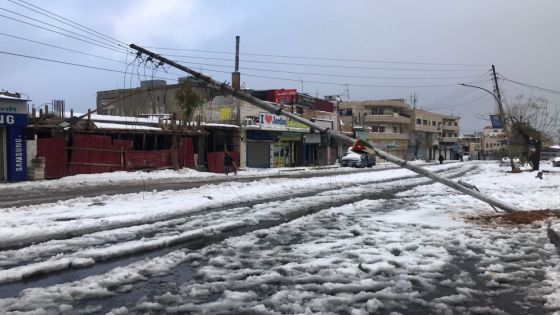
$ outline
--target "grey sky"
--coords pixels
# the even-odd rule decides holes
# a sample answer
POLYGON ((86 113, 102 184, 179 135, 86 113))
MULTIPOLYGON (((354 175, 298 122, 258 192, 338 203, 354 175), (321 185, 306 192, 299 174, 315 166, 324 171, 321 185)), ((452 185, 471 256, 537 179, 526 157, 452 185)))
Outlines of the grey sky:
MULTIPOLYGON (((558 39, 560 30, 560 2, 553 0, 531 1, 506 0, 480 1, 254 1, 190 1, 168 0, 113 1, 25 0, 31 3, 127 43, 150 46, 233 52, 235 35, 241 35, 241 66, 242 80, 247 88, 296 88, 313 95, 343 94, 348 83, 351 100, 394 98, 409 98, 412 93, 418 94, 418 106, 437 112, 462 116, 462 133, 478 130, 489 123, 477 117, 493 112, 494 104, 491 96, 482 91, 455 85, 461 82, 471 82, 491 90, 489 71, 491 64, 495 64, 499 73, 510 79, 556 90, 560 90, 560 43, 558 39), (385 61, 381 63, 349 62, 242 55, 247 53, 385 61), (348 66, 354 68, 334 68, 325 66, 348 66), (275 62, 284 64, 257 63, 253 61, 275 62), (274 77, 278 79, 269 79, 256 76, 274 77), (379 79, 363 77, 384 77, 379 79)), ((24 92, 38 105, 56 99, 65 99, 68 106, 80 111, 94 107, 96 91, 135 86, 137 79, 150 79, 153 73, 140 69, 131 77, 132 67, 126 68, 125 55, 0 17, 0 43, 1 51, 124 71, 128 74, 94 70, 1 54, 0 89, 24 92), (5 35, 17 36, 121 61, 110 61, 20 40, 5 35)), ((175 57, 221 81, 230 81, 230 73, 233 69, 233 55, 152 49, 157 52, 191 57, 175 57), (214 58, 231 60, 200 59, 192 57, 214 58)), ((0 0, 0 14, 37 24, 7 11, 12 11, 66 28, 70 28, 6 0, 0 0)), ((505 98, 512 99, 519 94, 543 96, 558 107, 560 96, 529 89, 506 81, 502 84, 505 98)), ((176 80, 179 70, 170 70, 164 77, 176 80)))

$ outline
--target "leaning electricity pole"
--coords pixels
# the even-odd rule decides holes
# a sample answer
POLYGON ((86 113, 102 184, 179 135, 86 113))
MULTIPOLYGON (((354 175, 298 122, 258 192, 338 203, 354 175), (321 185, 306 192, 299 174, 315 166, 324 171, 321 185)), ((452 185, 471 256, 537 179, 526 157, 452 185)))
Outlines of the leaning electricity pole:
MULTIPOLYGON (((140 53, 144 54, 192 75, 196 78, 206 82, 207 87, 236 97, 276 115, 283 115, 297 122, 304 124, 344 143, 352 146, 356 140, 342 134, 323 127, 315 123, 293 113, 286 111, 275 103, 263 101, 227 84, 216 81, 209 77, 152 52, 133 44, 129 46, 140 53)), ((406 160, 401 159, 393 155, 373 147, 377 155, 395 164, 454 189, 509 212, 519 211, 516 208, 508 204, 470 189, 456 182, 438 175, 423 168, 415 165, 408 164, 406 160)))
POLYGON ((509 157, 512 173, 515 172, 515 167, 513 159, 515 159, 511 153, 511 147, 510 142, 509 131, 507 127, 507 123, 505 113, 503 108, 501 96, 499 87, 496 73, 494 64, 492 66, 492 73, 495 87, 496 91, 496 100, 498 104, 498 108, 503 131, 506 137, 506 143, 508 147, 509 157))

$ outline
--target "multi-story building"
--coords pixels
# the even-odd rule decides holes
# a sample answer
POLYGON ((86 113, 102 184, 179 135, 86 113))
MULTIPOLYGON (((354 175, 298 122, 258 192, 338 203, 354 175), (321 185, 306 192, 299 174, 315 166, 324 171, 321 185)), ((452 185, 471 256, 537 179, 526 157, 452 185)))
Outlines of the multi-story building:
POLYGON ((416 158, 430 160, 437 159, 440 153, 447 159, 455 159, 456 157, 459 129, 458 122, 460 118, 456 116, 443 115, 412 108, 402 99, 383 100, 354 102, 343 102, 339 104, 339 111, 344 131, 352 132, 358 137, 366 139, 379 148, 387 151, 402 158, 411 159, 416 158))
POLYGON ((506 135, 502 128, 494 128, 487 126, 483 128, 483 133, 481 139, 481 147, 482 159, 488 160, 501 158, 500 155, 505 148, 506 144, 506 135))
POLYGON ((391 99, 389 100, 375 100, 356 102, 341 102, 338 104, 341 123, 343 131, 351 132, 357 137, 367 140, 374 145, 404 159, 410 143, 412 108, 402 99, 391 99))
POLYGON ((481 146, 481 141, 483 133, 481 132, 476 132, 472 134, 466 134, 460 137, 459 141, 461 150, 463 154, 468 154, 470 158, 474 160, 478 160, 482 159, 481 146))

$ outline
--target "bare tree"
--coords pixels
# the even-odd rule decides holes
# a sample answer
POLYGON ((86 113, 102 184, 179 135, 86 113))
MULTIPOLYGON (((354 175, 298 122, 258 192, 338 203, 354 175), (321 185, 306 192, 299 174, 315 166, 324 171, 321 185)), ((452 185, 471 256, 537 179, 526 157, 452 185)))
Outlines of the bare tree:
POLYGON ((527 97, 521 95, 516 97, 512 104, 506 104, 506 119, 509 126, 509 137, 510 143, 531 165, 533 170, 539 170, 540 157, 540 153, 543 142, 547 142, 551 140, 551 135, 556 123, 560 116, 560 110, 555 110, 550 108, 546 99, 539 97, 535 98, 531 96, 527 97))

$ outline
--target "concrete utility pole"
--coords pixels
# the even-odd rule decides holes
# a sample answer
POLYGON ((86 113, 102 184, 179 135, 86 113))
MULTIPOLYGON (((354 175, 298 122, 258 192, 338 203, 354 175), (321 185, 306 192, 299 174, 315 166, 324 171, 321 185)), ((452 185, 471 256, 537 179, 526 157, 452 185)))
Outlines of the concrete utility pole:
MULTIPOLYGON (((302 123, 327 135, 349 145, 353 145, 356 140, 344 135, 323 127, 293 113, 285 111, 274 103, 260 100, 247 93, 246 93, 227 84, 218 82, 209 77, 152 52, 131 43, 130 47, 135 50, 186 72, 206 82, 208 87, 234 96, 250 103, 269 112, 283 115, 295 121, 302 123)), ((480 200, 509 212, 519 211, 515 207, 475 191, 449 179, 440 176, 421 167, 409 164, 406 161, 384 151, 374 148, 376 154, 381 157, 389 161, 414 172, 480 200)))

